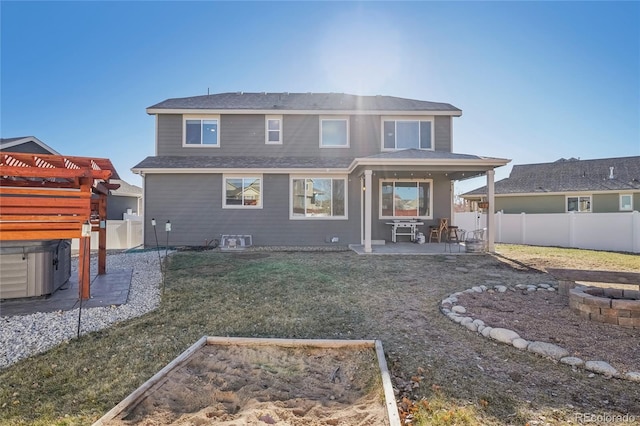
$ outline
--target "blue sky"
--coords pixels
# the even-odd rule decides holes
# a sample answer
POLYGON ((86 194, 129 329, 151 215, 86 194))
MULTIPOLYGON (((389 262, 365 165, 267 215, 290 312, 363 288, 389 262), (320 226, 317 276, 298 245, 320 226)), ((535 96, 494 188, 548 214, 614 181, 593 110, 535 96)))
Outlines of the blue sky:
MULTIPOLYGON (((640 2, 131 2, 1 2, 0 133, 3 138, 33 135, 63 154, 110 158, 123 179, 140 186, 142 180, 128 170, 154 151, 154 120, 144 109, 165 99, 231 91, 306 92, 337 92, 387 95, 450 103, 463 110, 463 116, 454 120, 454 152, 509 158, 516 164, 551 162, 563 157, 596 158, 640 155, 640 2)), ((484 184, 484 178, 457 185, 458 193, 484 184)), ((496 179, 507 177, 510 166, 497 170, 496 179)))

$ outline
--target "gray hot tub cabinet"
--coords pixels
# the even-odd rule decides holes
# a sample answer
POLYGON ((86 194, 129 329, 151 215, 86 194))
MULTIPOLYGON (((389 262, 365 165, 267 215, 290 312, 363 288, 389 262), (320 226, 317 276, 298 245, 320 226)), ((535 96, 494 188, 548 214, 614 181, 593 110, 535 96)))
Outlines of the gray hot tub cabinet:
POLYGON ((70 240, 47 240, 43 241, 15 241, 3 242, 0 246, 0 299, 6 299, 44 296, 52 293, 69 280, 71 272, 71 245, 70 240))

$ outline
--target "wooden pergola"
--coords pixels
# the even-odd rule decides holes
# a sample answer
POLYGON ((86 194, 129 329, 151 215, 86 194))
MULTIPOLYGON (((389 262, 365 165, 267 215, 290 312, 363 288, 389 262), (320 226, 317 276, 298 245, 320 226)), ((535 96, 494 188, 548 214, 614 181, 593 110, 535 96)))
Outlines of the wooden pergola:
POLYGON ((62 239, 80 238, 79 265, 79 297, 84 300, 90 298, 90 241, 91 231, 98 231, 99 240, 98 274, 106 274, 106 224, 107 196, 110 190, 117 189, 120 185, 109 183, 109 179, 120 179, 109 159, 9 152, 2 151, 0 155, 0 241, 16 241, 62 239))

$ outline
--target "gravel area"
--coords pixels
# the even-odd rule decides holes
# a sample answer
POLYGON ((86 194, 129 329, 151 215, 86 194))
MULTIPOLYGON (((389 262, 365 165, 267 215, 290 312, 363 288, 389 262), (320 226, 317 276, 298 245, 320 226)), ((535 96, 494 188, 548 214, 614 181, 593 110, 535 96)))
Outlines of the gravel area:
MULTIPOLYGON (((128 301, 125 305, 87 308, 82 309, 80 333, 84 334, 106 328, 115 323, 142 315, 154 309, 159 305, 161 276, 158 253, 155 251, 107 254, 107 271, 115 269, 133 269, 133 272, 128 301)), ((0 368, 5 368, 20 360, 45 351, 61 343, 77 337, 79 308, 68 311, 61 311, 8 317, 0 316, 0 368)), ((77 274, 77 256, 72 261, 72 274, 77 274)), ((97 270, 97 258, 92 256, 91 271, 97 270)))

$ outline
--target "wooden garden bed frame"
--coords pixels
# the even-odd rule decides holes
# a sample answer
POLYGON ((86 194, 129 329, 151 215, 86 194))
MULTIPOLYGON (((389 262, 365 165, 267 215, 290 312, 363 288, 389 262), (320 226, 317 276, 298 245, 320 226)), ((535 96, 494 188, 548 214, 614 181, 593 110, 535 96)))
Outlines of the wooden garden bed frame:
POLYGON ((103 426, 123 413, 132 409, 158 386, 162 385, 170 372, 187 363, 192 356, 206 345, 274 346, 294 348, 299 347, 334 348, 374 348, 376 353, 381 376, 387 414, 390 426, 401 426, 400 419, 396 403, 390 376, 386 362, 381 341, 377 340, 353 340, 307 339, 252 338, 204 336, 129 395, 91 426, 103 426))
POLYGON ((98 274, 106 274, 106 216, 108 191, 119 188, 118 184, 109 183, 109 179, 120 179, 109 159, 10 152, 2 151, 0 155, 0 241, 18 241, 80 238, 79 263, 79 297, 87 300, 90 296, 90 234, 89 230, 98 232, 99 240, 98 274))

